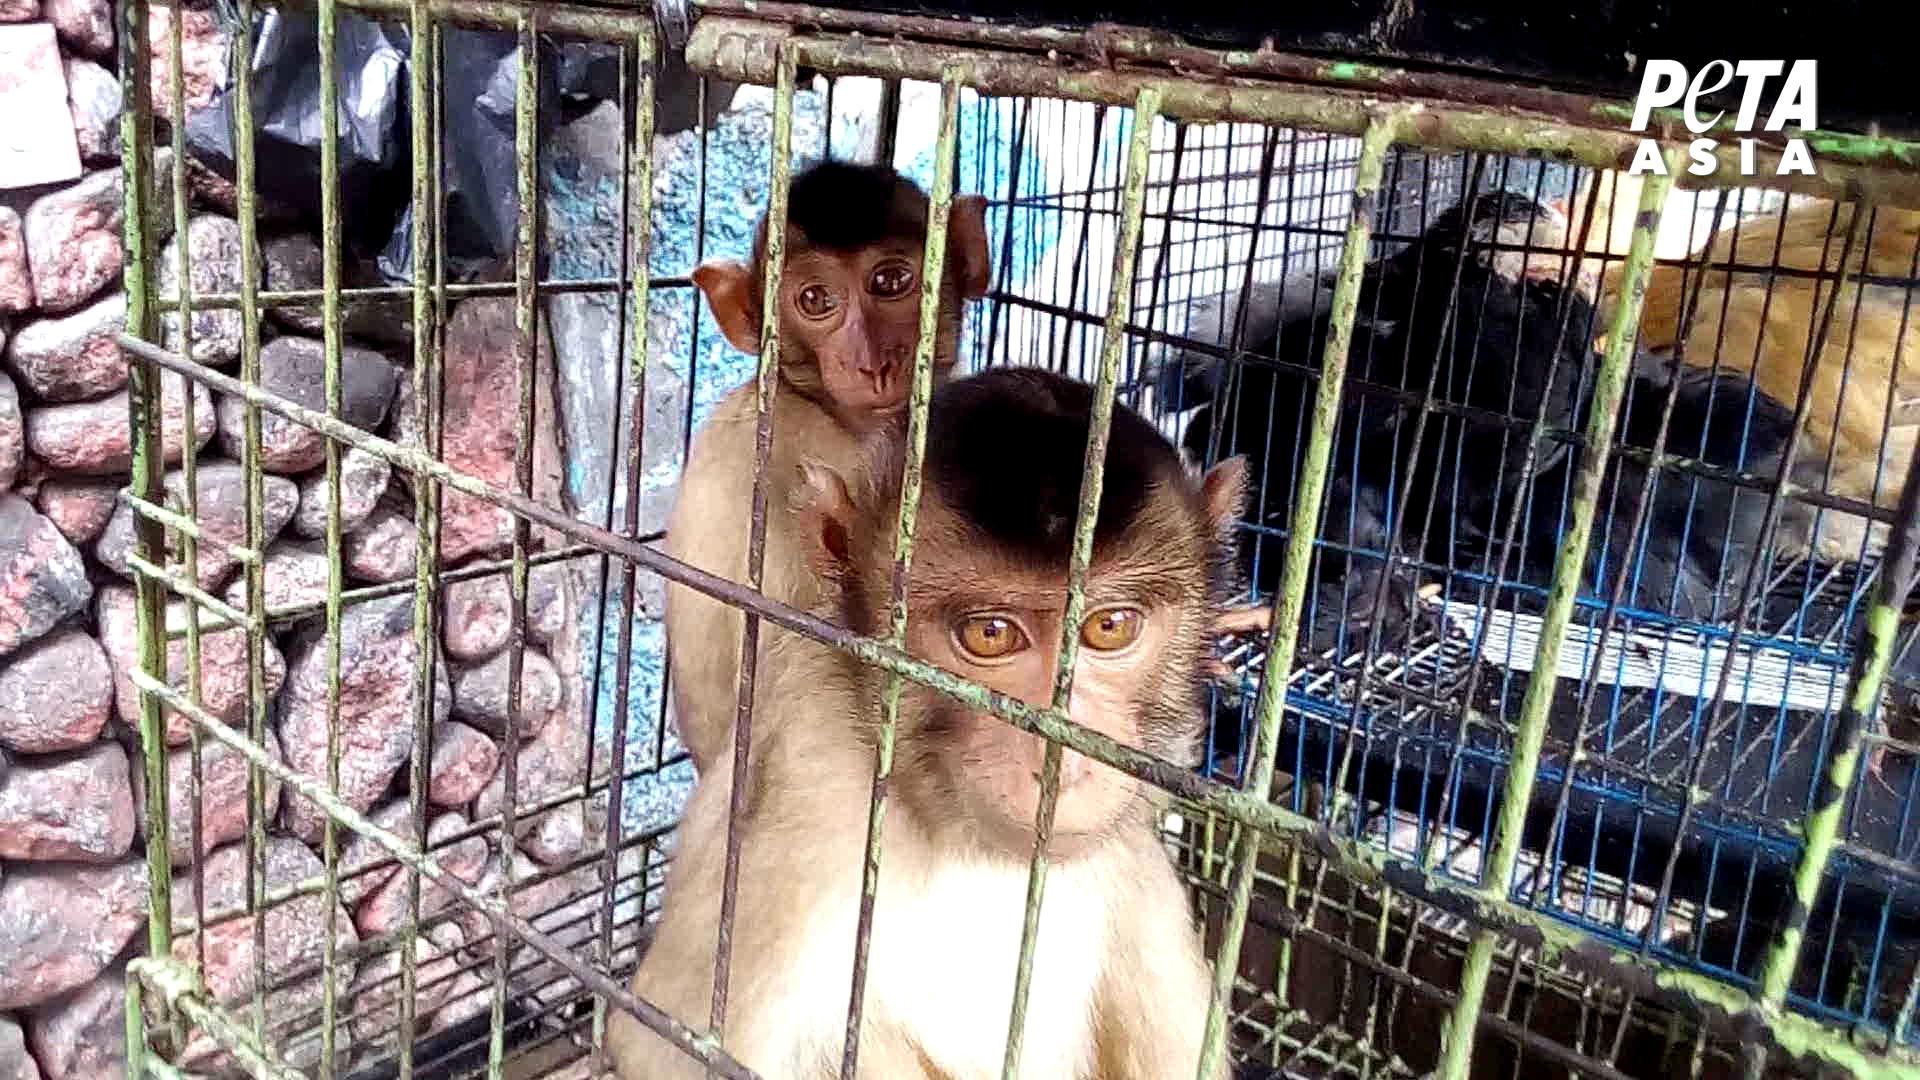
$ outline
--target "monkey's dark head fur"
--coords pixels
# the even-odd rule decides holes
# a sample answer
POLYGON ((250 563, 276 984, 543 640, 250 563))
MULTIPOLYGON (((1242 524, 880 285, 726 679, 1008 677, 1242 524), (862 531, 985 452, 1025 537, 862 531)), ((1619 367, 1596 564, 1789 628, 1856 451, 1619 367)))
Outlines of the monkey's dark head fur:
MULTIPOLYGON (((822 573, 836 620, 864 635, 886 632, 894 587, 903 585, 908 609, 906 644, 911 653, 1033 706, 1050 702, 1063 639, 1082 641, 1068 713, 1075 721, 1125 744, 1180 763, 1195 760, 1203 713, 1203 661, 1232 566, 1231 537, 1243 508, 1244 468, 1238 458, 1197 476, 1165 437, 1130 408, 1113 407, 1077 635, 1065 626, 1068 572, 1086 477, 1086 448, 1096 415, 1093 387, 1035 368, 998 368, 940 386, 930 402, 912 562, 905 581, 895 580, 895 532, 903 494, 907 444, 897 423, 875 435, 868 466, 843 487, 815 474, 822 573), (997 619, 1000 653, 970 647, 964 630, 997 619), (1102 645, 1091 628, 1105 619, 1137 627, 1126 643, 1102 645)), ((1042 744, 986 713, 929 688, 902 688, 896 789, 909 813, 924 824, 952 820, 985 848, 1022 859, 1030 853, 1042 744)), ((1155 797, 1133 778, 1079 761, 1065 764, 1051 850, 1062 855, 1138 821, 1155 797)), ((877 715, 885 678, 848 660, 849 673, 877 715)))
MULTIPOLYGON (((1093 420, 1095 393, 1093 386, 1038 368, 997 367, 938 388, 929 411, 925 465, 926 488, 989 543, 1024 564, 1063 574, 1069 562, 1085 473, 1085 451, 1093 420)), ((1201 483, 1190 474, 1177 449, 1140 414, 1116 401, 1111 417, 1094 538, 1095 557, 1128 536, 1135 542, 1148 535, 1180 548, 1194 522, 1205 522, 1210 511, 1201 483)), ((1206 595, 1218 599, 1231 589, 1234 563, 1231 544, 1216 534, 1206 569, 1206 595)))
MULTIPOLYGON (((790 180, 788 220, 812 246, 843 253, 857 250, 892 236, 923 234, 928 216, 928 200, 921 189, 890 166, 823 160, 804 169, 790 180)), ((764 248, 764 221, 758 243, 764 248)))

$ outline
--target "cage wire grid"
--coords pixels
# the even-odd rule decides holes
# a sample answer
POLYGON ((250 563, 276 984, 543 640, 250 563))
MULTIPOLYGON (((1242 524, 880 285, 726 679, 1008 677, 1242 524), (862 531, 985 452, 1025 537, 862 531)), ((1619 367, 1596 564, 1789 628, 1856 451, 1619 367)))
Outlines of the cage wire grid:
MULTIPOLYGON (((532 803, 516 799, 517 725, 508 721, 502 811, 421 846, 328 793, 338 787, 339 725, 332 716, 328 776, 303 775, 266 752, 265 640, 270 625, 320 616, 337 688, 341 620, 357 605, 408 595, 417 654, 433 655, 444 585, 504 570, 511 580, 510 716, 523 693, 529 574, 544 563, 584 563, 619 616, 613 673, 593 651, 595 689, 610 674, 615 717, 649 707, 631 695, 636 583, 642 570, 682 582, 990 711, 1063 745, 1166 787, 1181 800, 1167 838, 1191 881, 1220 971, 1215 1029, 1239 1057, 1306 1074, 1417 1075, 1390 1037, 1414 1018, 1454 1018, 1445 1075, 1545 1062, 1609 1077, 1642 1042, 1698 1075, 1739 1060, 1729 1015, 1830 1063, 1908 1062, 1914 973, 1892 971, 1894 888, 1868 897, 1880 925, 1867 943, 1866 982, 1832 994, 1826 972, 1849 947, 1836 918, 1807 940, 1736 941, 1731 958, 1709 958, 1697 925, 1714 905, 1722 843, 1767 844, 1805 908, 1868 877, 1911 885, 1910 789, 1898 795, 1893 848, 1859 836, 1856 818, 1805 826, 1823 776, 1861 797, 1859 704, 1877 689, 1878 670, 1849 669, 1857 628, 1892 615, 1878 566, 1768 565, 1757 597, 1794 596, 1793 612, 1703 640, 1824 661, 1840 680, 1802 736, 1823 748, 1796 799, 1735 791, 1735 770, 1704 794, 1696 763, 1708 727, 1777 728, 1784 707, 1735 709, 1604 675, 1582 645, 1559 655, 1578 728, 1558 728, 1518 662, 1492 667, 1464 629, 1386 656, 1370 646, 1284 661, 1314 588, 1315 523, 1297 518, 1247 526, 1259 559, 1283 564, 1277 642, 1230 656, 1246 679, 1225 692, 1251 745, 1210 745, 1210 771, 1198 777, 1070 725, 1059 708, 1005 708, 948 674, 664 558, 640 529, 641 410, 618 446, 627 488, 586 519, 535 501, 531 439, 542 295, 595 288, 624 297, 615 397, 642 397, 656 294, 699 308, 685 276, 658 274, 647 251, 656 186, 651 146, 651 16, 536 4, 320 2, 324 283, 318 295, 263 293, 249 271, 236 295, 195 296, 183 251, 177 299, 160 293, 154 213, 187 229, 185 155, 172 155, 172 206, 155 199, 155 143, 145 0, 122 6, 129 353, 133 377, 136 523, 142 739, 163 747, 170 716, 186 719, 195 788, 207 739, 246 758, 256 808, 270 778, 323 812, 324 875, 268 885, 266 820, 249 814, 246 898, 210 908, 201 858, 189 863, 191 915, 174 911, 165 753, 147 754, 148 847, 154 894, 148 953, 129 980, 131 1062, 160 1076, 175 1069, 147 1051, 218 1047, 266 1075, 349 1074, 339 1033, 370 1014, 395 1030, 394 1066, 404 1076, 446 1063, 414 1059, 417 1001, 437 987, 476 977, 488 996, 488 1029, 471 1037, 493 1070, 548 1043, 593 1046, 610 1008, 628 1009, 727 1076, 744 1073, 683 1018, 664 1018, 622 989, 657 897, 667 827, 628 828, 622 790, 681 761, 659 723, 651 747, 632 747, 624 723, 591 746, 586 783, 532 803), (412 55, 413 251, 436 256, 401 289, 349 289, 343 284, 332 36, 346 9, 408 20, 412 55), (622 44, 622 108, 631 110, 621 197, 624 274, 606 283, 542 280, 536 37, 547 33, 622 44), (521 213, 510 283, 449 282, 440 193, 440 25, 507 28, 523 45, 515 113, 521 213), (446 466, 438 444, 446 307, 481 294, 512 298, 522 427, 511 484, 489 483, 446 466), (277 611, 265 605, 261 425, 271 415, 326 435, 328 599, 277 611), (342 316, 348 304, 398 299, 411 305, 418 442, 404 446, 355 429, 340 419, 342 316), (182 497, 169 500, 161 390, 169 378, 191 379, 244 402, 245 539, 217 537, 199 521, 194 439, 181 443, 182 497), (417 569, 410 585, 345 589, 338 490, 345 450, 384 456, 416 483, 417 569), (1571 819, 1612 815, 1702 832, 1709 887, 1694 899, 1573 850, 1571 819), (315 410, 261 389, 261 312, 318 299, 325 315, 326 404, 315 410), (433 860, 479 836, 512 868, 519 822, 554 811, 576 813, 600 845, 566 865, 472 884, 433 860), (268 1002, 315 978, 315 966, 269 971, 268 919, 317 895, 328 926, 319 1000, 289 1011, 268 1002), (394 940, 341 943, 333 901, 353 878, 400 867, 410 915, 394 940), (446 497, 478 499, 512 515, 511 557, 442 571, 436 552, 446 497), (204 633, 244 629, 252 702, 243 731, 204 708, 198 676, 204 633), (191 360, 192 311, 237 308, 245 331, 238 379, 191 360), (1560 798, 1550 843, 1522 842, 1523 818, 1461 795, 1475 769, 1482 792, 1552 786, 1560 798), (253 971, 237 989, 202 985, 208 936, 244 921, 253 971), (230 605, 179 572, 212 546, 241 565, 247 605, 230 605), (1340 977, 1312 1002, 1288 978, 1297 956, 1327 958, 1340 977), (430 954, 432 929, 476 912, 482 922, 457 959, 430 954), (513 898, 587 869, 597 884, 522 909, 513 898), (391 979, 346 989, 342 968, 397 954, 391 979), (1869 1050, 1805 1024, 1803 1016, 1880 1032, 1869 1050), (1821 976, 1811 993, 1787 982, 1817 949, 1821 976), (169 638, 185 641, 186 685, 168 679, 169 638), (1519 873, 1514 892, 1485 888, 1488 862, 1519 873), (156 347, 161 315, 178 315, 176 349, 156 347), (357 837, 381 851, 374 861, 341 865, 357 837), (530 1013, 508 989, 531 983, 541 1004, 530 1013), (1448 699, 1466 671, 1483 696, 1448 699), (1836 613, 1808 631, 1816 599, 1836 613), (164 1004, 148 1028, 142 995, 164 1004)), ((774 142, 790 142, 797 68, 846 77, 938 78, 940 130, 931 161, 938 215, 966 172, 991 199, 997 275, 989 303, 967 315, 974 364, 1035 363, 1082 377, 1181 435, 1178 404, 1155 400, 1143 361, 1184 338, 1204 297, 1307 268, 1330 289, 1345 334, 1363 256, 1392 254, 1470 184, 1546 193, 1547 173, 1499 158, 1419 150, 1401 112, 1336 114, 1283 97, 1263 123, 1166 120, 1156 106, 1181 94, 1181 79, 1077 95, 1008 86, 980 74, 1006 58, 940 49, 938 70, 899 71, 846 36, 780 40, 744 72, 714 47, 731 25, 696 27, 700 70, 771 85, 774 142), (1065 159, 1049 172, 1023 166, 1037 145, 1065 159), (1012 169, 995 173, 988 158, 1010 137, 1012 169)), ((1546 614, 1533 623, 1536 660, 1600 623, 1605 602, 1570 592, 1577 569, 1557 571, 1546 614)), ((413 837, 428 837, 424 771, 433 742, 434 666, 419 665, 407 816, 413 837)), ((252 125, 233 128, 243 266, 260 265, 252 125)), ((1340 467, 1324 420, 1314 420, 1302 492, 1340 467)), ((179 20, 167 46, 173 116, 183 116, 179 20)), ((1479 621, 1519 585, 1480 573, 1479 621)), ((1631 284, 1652 268, 1645 227, 1623 271, 1631 284)), ((234 54, 248 56, 254 5, 240 3, 234 54)), ((250 115, 249 65, 232 65, 239 116, 250 115)), ((1591 383, 1617 382, 1629 358, 1612 348, 1591 383)), ((1606 633, 1675 622, 1635 608, 1606 633)), ((924 321, 915 423, 923 419, 930 321, 924 321)), ((1340 391, 1345 352, 1329 347, 1322 382, 1340 391)), ((782 191, 792 158, 774 150, 770 190, 782 191)), ((1525 143, 1449 132, 1496 154, 1525 143)), ((1527 628, 1515 615, 1505 627, 1512 661, 1527 628)), ((1609 422, 1590 420, 1585 435, 1615 446, 1609 422)), ((185 431, 195 430, 191 393, 180 397, 185 431)), ((938 280, 939 245, 929 244, 927 280, 938 280)))

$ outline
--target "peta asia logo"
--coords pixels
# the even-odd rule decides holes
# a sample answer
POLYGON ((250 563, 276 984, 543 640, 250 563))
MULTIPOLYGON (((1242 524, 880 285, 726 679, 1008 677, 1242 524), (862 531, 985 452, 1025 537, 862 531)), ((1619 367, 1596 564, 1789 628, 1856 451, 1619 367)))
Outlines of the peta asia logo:
MULTIPOLYGON (((1816 127, 1816 60, 1794 60, 1790 67, 1782 60, 1712 60, 1689 78, 1685 65, 1675 60, 1648 60, 1629 129, 1646 133, 1653 109, 1679 106, 1686 128, 1696 136, 1689 144, 1689 173, 1701 177, 1715 172, 1718 139, 1706 136, 1720 127, 1727 114, 1724 98, 1717 104, 1702 103, 1740 79, 1744 82, 1730 131, 1737 137, 1740 176, 1756 176, 1754 132, 1782 132, 1792 123, 1798 132, 1816 127)), ((1814 175, 1815 169, 1804 140, 1790 136, 1780 151, 1774 175, 1814 175)), ((1657 139, 1642 139, 1628 173, 1635 175, 1667 172, 1657 139)))

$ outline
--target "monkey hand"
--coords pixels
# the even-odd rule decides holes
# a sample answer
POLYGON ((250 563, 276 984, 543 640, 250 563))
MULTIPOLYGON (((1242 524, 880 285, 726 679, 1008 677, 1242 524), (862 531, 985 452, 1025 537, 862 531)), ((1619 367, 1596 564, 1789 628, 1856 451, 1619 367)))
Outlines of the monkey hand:
MULTIPOLYGON (((1271 624, 1271 608, 1264 604, 1251 604, 1227 609, 1216 616, 1212 627, 1214 635, 1227 640, 1256 633, 1264 636, 1271 624)), ((1209 657, 1206 662, 1207 672, 1216 681, 1230 686, 1239 684, 1241 676, 1233 667, 1217 657, 1209 657)))

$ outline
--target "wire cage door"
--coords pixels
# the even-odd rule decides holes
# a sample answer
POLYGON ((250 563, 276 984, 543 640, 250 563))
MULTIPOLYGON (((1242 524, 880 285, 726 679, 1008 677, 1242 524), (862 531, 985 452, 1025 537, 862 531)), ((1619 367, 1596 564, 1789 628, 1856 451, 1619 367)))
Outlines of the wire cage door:
MULTIPOLYGON (((704 5, 687 41, 664 43, 653 13, 534 2, 321 0, 311 17, 318 80, 317 284, 281 287, 272 271, 255 99, 261 8, 231 12, 232 287, 195 273, 194 160, 156 138, 157 118, 187 116, 181 17, 129 0, 120 17, 132 477, 126 494, 151 918, 126 986, 130 1074, 237 1069, 260 1075, 597 1075, 609 1016, 629 1014, 720 1076, 753 1075, 726 1049, 724 929, 712 1016, 670 1016, 628 991, 671 851, 672 816, 634 809, 685 767, 657 684, 637 676, 649 583, 676 582, 748 612, 748 643, 765 623, 825 644, 1048 739, 1047 777, 1069 749, 1171 793, 1165 837, 1204 927, 1214 977, 1203 1060, 1286 1075, 1714 1075, 1916 1070, 1912 746, 1879 733, 1916 554, 1912 509, 1839 496, 1782 464, 1771 474, 1634 443, 1643 304, 1669 270, 1697 297, 1718 272, 1814 282, 1809 358, 1865 307, 1862 288, 1909 292, 1916 275, 1873 262, 1883 230, 1920 189, 1877 148, 1836 148, 1812 194, 1858 200, 1831 233, 1839 270, 1656 249, 1677 204, 1669 177, 1646 180, 1618 251, 1517 243, 1572 282, 1591 259, 1617 292, 1568 423, 1454 401, 1444 380, 1381 386, 1365 341, 1398 316, 1367 307, 1380 262, 1412 250, 1444 205, 1505 189, 1545 202, 1543 156, 1570 168, 1562 184, 1627 161, 1637 137, 1545 97, 1498 110, 1418 87, 1277 77, 1240 53, 1155 54, 1152 37, 1111 37, 1106 68, 1055 31, 780 5, 704 5), (770 237, 785 236, 787 182, 805 156, 831 155, 857 83, 877 88, 877 129, 858 149, 903 163, 894 141, 917 119, 931 125, 919 161, 937 224, 969 184, 988 197, 997 276, 986 304, 967 315, 971 367, 1029 364, 1072 373, 1095 388, 1087 489, 1097 496, 1112 408, 1133 406, 1210 461, 1235 447, 1192 435, 1184 403, 1154 380, 1167 355, 1209 349, 1237 394, 1276 371, 1296 377, 1285 496, 1241 530, 1272 634, 1226 651, 1205 768, 1191 771, 1071 723, 1064 699, 1022 706, 908 654, 902 595, 888 633, 866 636, 761 595, 767 443, 760 448, 750 580, 726 582, 662 554, 650 504, 663 411, 680 442, 718 392, 699 388, 702 316, 687 272, 706 254, 708 210, 732 194, 713 178, 704 82, 690 155, 655 138, 663 57, 709 78, 771 89, 760 128, 770 237), (1526 494, 1495 500, 1519 521, 1567 446, 1548 560, 1535 580, 1418 554, 1408 513, 1377 559, 1440 579, 1432 633, 1402 646, 1318 638, 1324 551, 1343 543, 1321 511, 1352 465, 1344 410, 1377 394, 1395 402, 1411 445, 1491 424, 1527 450, 1526 494), (1774 524, 1793 504, 1857 514, 1885 531, 1884 550, 1842 566, 1809 558, 1722 567, 1740 602, 1699 618, 1593 587, 1589 555, 1616 570, 1648 533, 1609 547, 1664 470, 1751 490, 1774 524), (341 48, 374 28, 404 77, 406 260, 384 285, 357 274, 341 48), (554 207, 552 85, 571 60, 552 43, 599 44, 615 72, 614 215, 579 228, 554 207), (511 228, 491 265, 464 258, 451 92, 472 33, 500 44, 484 93, 511 127, 511 228), (553 360, 555 298, 596 296, 609 306, 616 352, 593 371, 616 431, 597 481, 580 481, 545 430, 581 376, 553 360), (1310 372, 1264 354, 1229 301, 1304 270, 1323 307, 1310 372), (200 805, 223 758, 244 772, 244 829, 207 843, 200 805), (434 792, 484 714, 492 780, 458 800, 434 792), (275 537, 312 502, 307 590, 287 593, 275 537), (823 148, 803 147, 797 120, 813 79, 825 86, 823 148), (607 242, 610 272, 564 273, 566 240, 607 242), (489 582, 502 631, 489 649, 462 643, 489 582), (285 377, 294 311, 315 340, 304 386, 285 377), (233 357, 195 351, 211 315, 232 319, 233 357), (356 472, 378 469, 380 506, 351 522, 356 472), (392 413, 356 411, 369 371, 385 372, 392 413), (579 647, 542 620, 567 603, 587 629, 579 647), (693 243, 668 247, 666 206, 691 210, 693 243), (681 364, 656 329, 669 309, 688 322, 681 364), (379 356, 364 355, 369 321, 405 326, 379 356), (224 458, 192 436, 217 408, 224 458), (215 686, 207 659, 224 649, 238 684, 215 686), (649 388, 687 380, 664 412, 649 388)), ((898 559, 911 560, 938 306, 931 284, 922 299, 898 559)), ((1067 595, 1081 606, 1096 502, 1083 498, 1067 595)), ((765 433, 780 349, 771 333, 751 374, 765 433)), ((1039 921, 1023 930, 1010 1030, 1021 1031, 1039 921)), ((869 813, 884 817, 896 717, 887 711, 869 813)), ((938 283, 947 254, 930 224, 921 280, 938 283)), ((1038 851, 1025 869, 1036 913, 1050 863, 1038 851)), ((870 868, 887 858, 875 826, 865 847, 870 868)), ((1443 283, 1475 257, 1422 270, 1443 283)), ((741 712, 752 723, 752 644, 741 712)))

